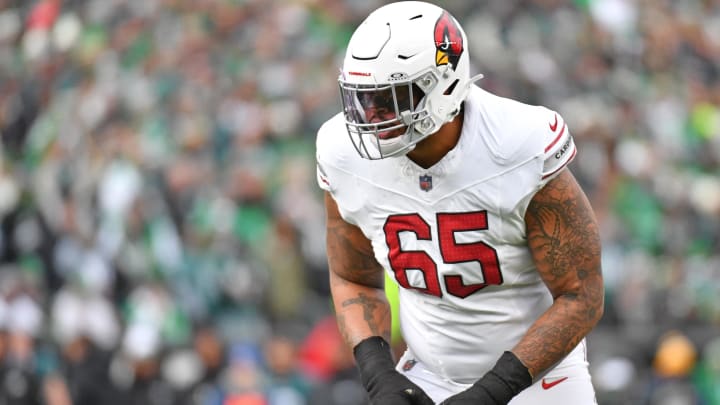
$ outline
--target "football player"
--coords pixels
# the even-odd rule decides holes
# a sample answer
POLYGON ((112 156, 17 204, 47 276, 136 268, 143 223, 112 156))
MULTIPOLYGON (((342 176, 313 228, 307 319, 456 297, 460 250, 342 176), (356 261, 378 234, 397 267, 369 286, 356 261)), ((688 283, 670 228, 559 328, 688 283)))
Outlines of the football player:
POLYGON ((568 127, 558 112, 494 95, 474 84, 481 76, 471 77, 467 37, 457 20, 442 8, 424 2, 407 1, 385 5, 370 14, 351 36, 339 78, 342 112, 328 120, 317 133, 317 183, 326 191, 327 249, 331 290, 339 328, 351 348, 372 404, 517 405, 595 404, 595 396, 586 358, 585 337, 604 313, 598 225, 588 200, 568 168, 577 151, 568 127), (383 289, 385 271, 399 286, 399 319, 407 349, 397 363, 390 352, 391 314, 383 289))

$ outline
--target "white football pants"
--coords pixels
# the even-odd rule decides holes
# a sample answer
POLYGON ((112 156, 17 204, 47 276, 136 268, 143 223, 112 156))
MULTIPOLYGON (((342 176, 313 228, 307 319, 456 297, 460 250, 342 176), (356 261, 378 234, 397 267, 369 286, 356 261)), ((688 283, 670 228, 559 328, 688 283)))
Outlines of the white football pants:
MULTIPOLYGON (((543 375, 537 378, 534 383, 511 400, 510 405, 596 405, 595 393, 593 388, 586 358, 586 345, 584 339, 566 358, 543 375)), ((413 382, 419 386, 438 404, 447 398, 468 388, 471 384, 460 384, 437 375, 426 369, 422 363, 416 360, 411 352, 407 350, 398 362, 397 370, 405 375, 413 382)))

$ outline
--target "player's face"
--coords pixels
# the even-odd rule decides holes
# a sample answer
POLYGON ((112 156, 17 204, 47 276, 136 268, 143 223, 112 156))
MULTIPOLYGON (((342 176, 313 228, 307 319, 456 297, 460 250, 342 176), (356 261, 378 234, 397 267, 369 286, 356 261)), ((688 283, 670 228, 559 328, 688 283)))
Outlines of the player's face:
POLYGON ((362 91, 357 94, 358 100, 364 111, 365 115, 366 123, 375 124, 379 124, 377 135, 380 139, 390 139, 403 135, 407 130, 407 126, 404 126, 386 131, 382 131, 383 128, 388 128, 396 126, 395 120, 399 112, 410 111, 414 110, 421 97, 421 90, 416 87, 413 89, 411 98, 410 86, 399 86, 395 88, 391 88, 375 91, 362 91))

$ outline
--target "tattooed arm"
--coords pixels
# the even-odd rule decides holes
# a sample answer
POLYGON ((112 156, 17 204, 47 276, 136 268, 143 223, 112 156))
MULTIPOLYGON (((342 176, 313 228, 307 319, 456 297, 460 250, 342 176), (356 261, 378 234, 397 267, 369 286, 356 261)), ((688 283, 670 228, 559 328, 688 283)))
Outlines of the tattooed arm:
POLYGON ((433 401, 422 389, 396 370, 389 344, 391 332, 391 311, 384 292, 384 271, 375 259, 370 242, 359 228, 348 223, 341 218, 337 205, 330 194, 325 192, 325 200, 327 219, 327 252, 330 271, 330 285, 338 326, 346 342, 353 350, 354 357, 360 373, 361 380, 369 395, 370 403, 377 405, 434 405, 433 401))
POLYGON ((511 351, 502 354, 493 368, 469 388, 443 401, 440 405, 495 404, 507 404, 517 394, 532 384, 533 376, 537 376, 567 355, 596 324, 603 312, 603 286, 600 264, 600 246, 598 228, 590 204, 569 170, 565 169, 534 196, 525 214, 528 243, 540 275, 554 297, 554 301, 550 308, 535 322, 511 351))
POLYGON ((554 303, 531 327, 512 351, 528 369, 532 376, 536 376, 563 358, 588 334, 602 316, 604 293, 600 257, 600 240, 598 226, 590 204, 571 172, 566 169, 535 195, 528 208, 525 216, 528 242, 539 273, 554 297, 554 303))
POLYGON ((326 191, 325 198, 327 221, 327 251, 330 273, 330 285, 339 329, 348 345, 354 347, 365 338, 372 336, 380 336, 390 342, 391 318, 390 308, 384 293, 384 272, 374 256, 370 242, 357 227, 348 223, 341 218, 336 203, 326 191))

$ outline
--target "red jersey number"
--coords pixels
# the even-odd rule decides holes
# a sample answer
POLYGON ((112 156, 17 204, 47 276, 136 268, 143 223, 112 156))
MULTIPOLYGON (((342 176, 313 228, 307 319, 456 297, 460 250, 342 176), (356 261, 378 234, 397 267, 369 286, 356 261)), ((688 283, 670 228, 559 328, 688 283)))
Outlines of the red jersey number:
MULTIPOLYGON (((445 289, 449 294, 462 298, 466 297, 489 285, 499 285, 503 282, 496 250, 484 242, 456 243, 454 232, 488 230, 487 211, 465 213, 441 213, 437 215, 439 249, 444 262, 450 264, 462 263, 475 261, 480 264, 484 283, 465 284, 461 275, 445 275, 443 279, 445 289)), ((430 225, 419 214, 389 215, 384 226, 384 231, 389 251, 388 256, 390 265, 399 284, 406 289, 415 289, 427 294, 439 297, 443 294, 437 269, 437 264, 427 252, 420 250, 401 250, 400 236, 401 232, 413 232, 418 240, 432 240, 430 225), (422 272, 426 287, 411 286, 408 279, 408 270, 418 270, 422 272)))

